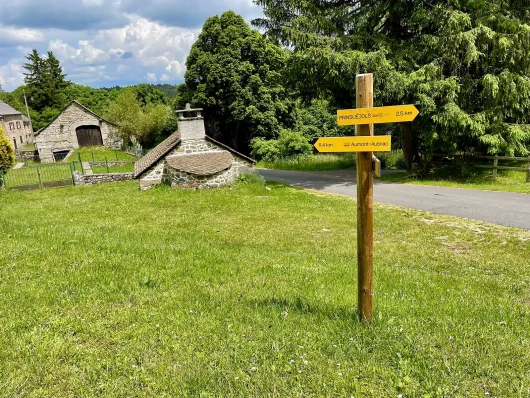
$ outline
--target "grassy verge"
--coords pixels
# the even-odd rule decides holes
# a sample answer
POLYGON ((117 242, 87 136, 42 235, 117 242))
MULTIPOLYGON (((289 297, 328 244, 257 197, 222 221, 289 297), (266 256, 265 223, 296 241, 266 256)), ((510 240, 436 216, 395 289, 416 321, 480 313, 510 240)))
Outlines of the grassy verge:
MULTIPOLYGON (((109 166, 109 173, 118 173, 133 172, 134 170, 134 163, 118 166, 109 166)), ((107 167, 105 166, 92 166, 91 169, 92 170, 94 174, 103 173, 107 173, 107 167)))
MULTIPOLYGON (((320 154, 299 158, 283 159, 272 162, 267 162, 261 161, 257 163, 257 167, 281 170, 310 171, 325 171, 349 169, 355 169, 356 165, 356 153, 345 153, 343 154, 320 154)), ((381 161, 384 169, 403 169, 403 155, 401 151, 391 151, 393 152, 374 153, 381 161)))
POLYGON ((347 169, 354 169, 356 160, 355 154, 346 154, 342 155, 330 154, 323 154, 321 155, 312 155, 298 159, 282 159, 272 162, 266 162, 262 161, 258 162, 256 167, 283 170, 310 171, 321 171, 347 169))
POLYGON ((382 205, 375 205, 375 320, 369 328, 356 321, 355 202, 344 198, 310 193, 278 184, 249 184, 209 191, 158 189, 140 192, 135 182, 28 192, 0 192, 0 232, 3 239, 0 254, 0 396, 269 397, 303 396, 308 397, 426 397, 466 396, 526 397, 530 395, 530 233, 382 205))
POLYGON ((530 183, 526 183, 526 174, 523 172, 498 170, 497 179, 493 180, 492 170, 476 169, 471 169, 465 178, 456 177, 452 175, 443 174, 430 177, 423 180, 412 178, 405 173, 398 173, 381 176, 381 180, 390 182, 403 183, 408 183, 420 185, 443 186, 447 187, 464 188, 486 190, 525 193, 530 194, 530 183))
POLYGON ((107 148, 100 146, 96 147, 85 147, 77 149, 74 152, 68 159, 68 161, 78 161, 78 154, 81 154, 82 161, 105 161, 105 157, 110 161, 134 161, 137 159, 135 157, 130 155, 124 151, 107 148))

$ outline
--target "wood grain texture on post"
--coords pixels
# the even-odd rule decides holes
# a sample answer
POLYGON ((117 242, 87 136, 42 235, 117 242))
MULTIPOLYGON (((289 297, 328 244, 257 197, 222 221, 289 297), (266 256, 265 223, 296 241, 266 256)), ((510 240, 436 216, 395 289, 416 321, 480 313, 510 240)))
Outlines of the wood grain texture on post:
MULTIPOLYGON (((360 318, 362 322, 370 323, 372 319, 373 275, 373 187, 372 164, 372 152, 359 152, 357 156, 357 237, 358 261, 358 309, 360 318)), ((373 74, 356 75, 356 108, 362 108, 373 107, 373 74)), ((367 124, 356 126, 356 136, 373 136, 373 125, 367 124)))

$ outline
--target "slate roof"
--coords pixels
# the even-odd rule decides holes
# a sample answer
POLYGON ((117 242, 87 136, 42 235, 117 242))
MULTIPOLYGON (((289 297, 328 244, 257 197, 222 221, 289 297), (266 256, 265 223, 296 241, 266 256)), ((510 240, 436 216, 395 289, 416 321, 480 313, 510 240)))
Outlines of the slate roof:
POLYGON ((80 107, 87 112, 91 114, 97 118, 111 125, 118 127, 117 125, 106 120, 92 111, 81 104, 75 100, 72 100, 48 125, 38 130, 35 134, 35 136, 39 135, 39 134, 50 126, 60 115, 74 103, 80 107))
POLYGON ((4 102, 0 101, 0 116, 11 115, 21 115, 22 113, 16 110, 4 102))
POLYGON ((213 151, 198 153, 193 153, 174 156, 169 156, 166 160, 168 166, 180 171, 181 171, 191 174, 202 176, 212 175, 227 169, 232 165, 234 159, 232 154, 227 151, 224 150, 220 151, 213 151))
POLYGON ((146 171, 166 155, 178 145, 181 140, 180 133, 181 132, 177 131, 171 135, 154 148, 144 156, 138 160, 135 164, 134 178, 136 178, 146 171))

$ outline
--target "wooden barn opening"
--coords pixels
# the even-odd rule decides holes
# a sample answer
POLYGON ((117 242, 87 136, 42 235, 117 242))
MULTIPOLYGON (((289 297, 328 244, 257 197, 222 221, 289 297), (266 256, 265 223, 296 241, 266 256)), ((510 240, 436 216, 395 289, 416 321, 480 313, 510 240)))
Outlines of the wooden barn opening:
POLYGON ((102 146, 103 144, 102 136, 101 131, 99 126, 91 125, 87 126, 81 126, 76 129, 76 133, 78 141, 79 147, 88 146, 102 146))

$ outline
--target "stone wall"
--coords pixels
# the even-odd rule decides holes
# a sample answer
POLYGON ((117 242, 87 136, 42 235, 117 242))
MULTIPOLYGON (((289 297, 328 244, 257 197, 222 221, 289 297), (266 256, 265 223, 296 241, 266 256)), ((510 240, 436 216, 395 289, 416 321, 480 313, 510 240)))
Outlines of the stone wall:
MULTIPOLYGON (((251 163, 245 159, 241 158, 233 154, 233 161, 231 166, 227 169, 212 175, 203 176, 186 173, 166 166, 162 175, 162 182, 168 182, 172 187, 205 189, 206 188, 215 188, 234 183, 239 175, 253 172, 251 163)), ((174 152, 175 156, 193 153, 201 153, 211 151, 224 151, 226 150, 209 141, 203 139, 201 140, 191 140, 183 141, 180 147, 174 152)))
POLYGON ((204 139, 205 135, 205 130, 204 121, 202 117, 194 117, 192 118, 181 118, 179 121, 179 131, 181 135, 181 140, 183 141, 195 139, 204 139))
POLYGON ((133 173, 118 173, 100 174, 84 175, 77 171, 74 174, 74 185, 92 185, 102 183, 114 182, 129 181, 134 179, 133 173))
POLYGON ((162 159, 145 173, 140 180, 140 189, 145 190, 150 188, 155 185, 168 182, 167 175, 167 171, 165 165, 165 161, 166 160, 162 159))
POLYGON ((79 147, 76 131, 77 127, 90 125, 99 126, 102 136, 104 147, 119 149, 122 145, 122 140, 117 135, 116 127, 93 114, 75 102, 72 102, 51 124, 43 129, 36 137, 36 144, 41 162, 46 163, 54 162, 53 151, 76 149, 79 147))

